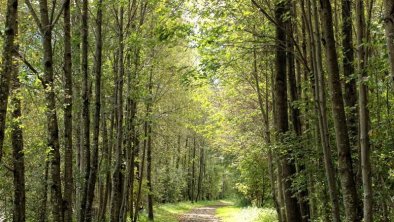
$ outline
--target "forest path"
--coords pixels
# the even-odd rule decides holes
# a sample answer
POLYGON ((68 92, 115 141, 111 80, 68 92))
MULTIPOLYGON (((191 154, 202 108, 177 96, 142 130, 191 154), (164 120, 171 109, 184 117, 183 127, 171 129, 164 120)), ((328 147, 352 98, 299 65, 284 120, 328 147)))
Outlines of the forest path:
POLYGON ((218 208, 228 206, 228 204, 222 203, 224 204, 219 204, 215 205, 202 207, 194 209, 189 212, 184 214, 179 217, 179 222, 221 222, 221 220, 215 216, 216 210, 218 208))

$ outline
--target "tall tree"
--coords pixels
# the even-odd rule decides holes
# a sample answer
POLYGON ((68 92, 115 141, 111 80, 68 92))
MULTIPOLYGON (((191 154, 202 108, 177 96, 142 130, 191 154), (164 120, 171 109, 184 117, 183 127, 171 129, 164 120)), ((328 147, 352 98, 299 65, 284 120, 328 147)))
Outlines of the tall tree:
POLYGON ((332 155, 329 132, 328 121, 327 117, 326 90, 325 78, 324 75, 322 57, 322 49, 320 41, 321 37, 319 20, 318 15, 317 3, 314 1, 307 1, 307 9, 309 12, 308 16, 309 20, 310 46, 312 61, 312 66, 315 74, 314 79, 314 88, 315 99, 317 103, 318 117, 320 137, 320 140, 323 151, 325 171, 328 184, 329 194, 332 206, 332 218, 334 222, 340 222, 339 196, 335 174, 335 170, 332 159, 332 155))
MULTIPOLYGON (((300 139, 302 134, 302 125, 300 115, 300 110, 296 104, 300 97, 300 93, 297 85, 295 61, 295 56, 294 44, 295 46, 294 37, 294 30, 292 22, 294 16, 294 12, 293 6, 290 12, 290 17, 286 20, 287 44, 287 58, 289 89, 291 117, 291 120, 294 132, 298 139, 300 139)), ((299 202, 301 214, 303 221, 308 221, 310 217, 310 213, 308 201, 308 192, 306 188, 303 188, 299 193, 299 202)), ((301 161, 297 163, 299 172, 306 170, 304 165, 301 161)), ((289 5, 293 5, 290 2, 289 5)))
POLYGON ((149 220, 153 221, 154 219, 153 206, 153 192, 152 171, 152 121, 153 115, 152 117, 153 96, 153 64, 149 74, 148 91, 148 97, 146 106, 146 110, 147 114, 146 115, 147 119, 145 120, 147 123, 147 177, 147 185, 149 190, 148 195, 148 216, 149 220))
MULTIPOLYGON (((14 209, 13 220, 15 222, 22 222, 26 221, 26 200, 25 177, 25 166, 24 147, 23 134, 22 123, 22 119, 21 84, 19 78, 19 64, 14 57, 13 64, 12 93, 11 105, 12 107, 12 125, 11 136, 13 152, 13 165, 14 187, 14 202, 13 211, 14 209)), ((18 24, 14 29, 16 37, 18 34, 18 24)), ((17 42, 15 45, 15 50, 19 50, 19 45, 17 42)), ((18 14, 15 15, 18 17, 18 14)))
POLYGON ((370 155, 369 126, 370 119, 369 115, 368 104, 368 90, 366 81, 367 73, 366 68, 367 64, 366 43, 365 45, 366 37, 366 27, 364 7, 364 2, 360 0, 357 0, 356 5, 357 12, 356 23, 357 29, 358 61, 359 83, 360 81, 359 90, 359 114, 360 136, 361 158, 362 173, 363 197, 363 222, 373 222, 373 207, 372 203, 373 199, 372 192, 372 181, 370 155))
POLYGON ((99 0, 97 5, 96 28, 96 38, 95 61, 94 65, 95 79, 95 104, 93 134, 93 154, 90 169, 90 173, 87 185, 87 195, 86 212, 85 221, 90 222, 92 219, 92 211, 95 187, 97 178, 98 170, 99 146, 100 119, 101 107, 101 86, 102 64, 102 35, 103 5, 103 0, 99 0))
MULTIPOLYGON (((274 86, 275 114, 275 120, 277 133, 279 134, 280 140, 282 140, 283 135, 288 132, 289 128, 288 124, 287 87, 287 79, 286 66, 287 62, 286 51, 286 46, 287 34, 285 29, 286 25, 286 14, 290 8, 289 2, 278 2, 275 7, 276 33, 276 69, 274 86)), ((288 150, 284 156, 283 156, 281 161, 282 165, 282 174, 285 205, 286 205, 286 211, 287 221, 290 222, 302 221, 301 213, 298 204, 297 199, 291 189, 292 183, 291 177, 296 174, 295 162, 288 150)))
POLYGON ((81 62, 81 67, 83 80, 82 87, 82 107, 83 129, 83 142, 84 166, 82 191, 81 197, 82 195, 80 210, 80 222, 85 221, 88 190, 88 184, 91 167, 90 169, 90 165, 91 158, 90 151, 90 113, 89 109, 90 105, 90 101, 89 97, 90 93, 89 79, 88 60, 88 37, 89 33, 88 20, 88 8, 89 0, 82 0, 82 14, 81 18, 82 26, 81 30, 82 34, 82 42, 81 49, 82 47, 81 62))
POLYGON ((74 185, 73 178, 73 136, 72 132, 73 124, 72 125, 73 120, 72 115, 73 91, 72 87, 73 83, 72 73, 71 34, 71 16, 70 12, 71 0, 65 0, 64 5, 64 10, 63 15, 64 23, 63 27, 64 33, 64 68, 63 66, 64 74, 64 140, 64 144, 65 148, 64 155, 64 176, 65 180, 64 185, 64 197, 63 205, 64 222, 72 222, 73 190, 74 185))
POLYGON ((122 193, 123 181, 123 174, 121 169, 123 160, 122 146, 123 144, 123 96, 124 74, 124 14, 124 7, 122 3, 119 7, 117 15, 118 15, 118 48, 117 81, 117 97, 116 101, 117 117, 116 124, 117 128, 116 133, 116 148, 115 152, 116 154, 115 167, 113 175, 113 188, 112 192, 111 215, 111 221, 118 221, 120 217, 120 211, 122 200, 121 196, 123 192, 122 193))
POLYGON ((340 81, 338 59, 333 29, 332 12, 331 4, 330 0, 321 0, 321 12, 322 24, 324 36, 326 52, 326 57, 329 76, 329 84, 331 91, 331 99, 334 124, 338 154, 339 174, 343 195, 345 208, 346 218, 349 221, 360 221, 360 215, 358 211, 358 199, 356 185, 355 185, 351 151, 344 107, 343 96, 340 81))
POLYGON ((17 18, 18 4, 18 0, 8 0, 7 3, 6 19, 5 24, 5 33, 3 49, 1 73, 0 74, 0 162, 2 161, 3 151, 3 147, 5 132, 5 126, 7 110, 9 92, 10 88, 10 83, 14 68, 13 63, 13 56, 15 49, 15 41, 17 30, 18 23, 17 18))
POLYGON ((59 221, 63 221, 63 203, 61 187, 60 156, 59 131, 56 106, 56 97, 54 83, 53 50, 52 36, 53 28, 60 17, 61 9, 58 15, 54 15, 56 8, 54 4, 50 13, 47 0, 39 0, 39 17, 29 0, 24 1, 29 9, 32 16, 38 27, 42 37, 43 59, 43 65, 44 73, 41 79, 45 94, 47 125, 47 135, 48 133, 47 146, 49 151, 48 158, 51 177, 50 185, 51 189, 52 215, 54 220, 59 221))

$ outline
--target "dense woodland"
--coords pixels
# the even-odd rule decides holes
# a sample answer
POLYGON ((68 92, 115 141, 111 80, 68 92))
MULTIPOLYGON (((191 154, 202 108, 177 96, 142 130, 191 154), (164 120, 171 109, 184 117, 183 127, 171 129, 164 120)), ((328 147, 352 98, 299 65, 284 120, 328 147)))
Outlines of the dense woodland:
POLYGON ((0 221, 68 221, 140 221, 144 217, 155 220, 155 206, 163 203, 236 198, 241 204, 275 208, 279 222, 338 221, 390 222, 394 220, 394 0, 83 0, 0 0, 0 45, 2 49, 0 75, 0 221))

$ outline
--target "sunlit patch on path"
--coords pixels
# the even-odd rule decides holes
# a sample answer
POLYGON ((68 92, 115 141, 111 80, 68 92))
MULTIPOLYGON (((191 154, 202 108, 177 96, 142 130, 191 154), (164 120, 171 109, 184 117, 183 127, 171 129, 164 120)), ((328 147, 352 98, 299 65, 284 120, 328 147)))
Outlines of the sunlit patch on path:
POLYGON ((222 207, 225 205, 216 205, 214 206, 209 206, 205 207, 197 208, 181 216, 180 215, 179 221, 182 222, 221 222, 221 220, 215 216, 216 209, 220 207, 222 207))

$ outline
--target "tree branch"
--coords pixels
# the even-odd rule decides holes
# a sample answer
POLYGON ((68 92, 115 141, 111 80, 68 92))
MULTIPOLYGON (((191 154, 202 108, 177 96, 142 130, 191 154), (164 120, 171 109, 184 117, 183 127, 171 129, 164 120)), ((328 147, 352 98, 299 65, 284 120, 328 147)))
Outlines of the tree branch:
POLYGON ((30 1, 31 0, 25 0, 25 4, 26 4, 30 12, 38 27, 40 32, 42 33, 43 31, 42 24, 30 1))
POLYGON ((62 4, 61 8, 54 20, 52 20, 53 18, 53 16, 51 16, 51 29, 53 28, 58 21, 62 14, 65 6, 65 2, 67 1, 64 0, 62 4))
POLYGON ((41 82, 43 82, 43 80, 40 75, 38 71, 37 71, 32 64, 27 61, 27 60, 19 51, 15 50, 14 52, 17 57, 34 73, 41 82))

